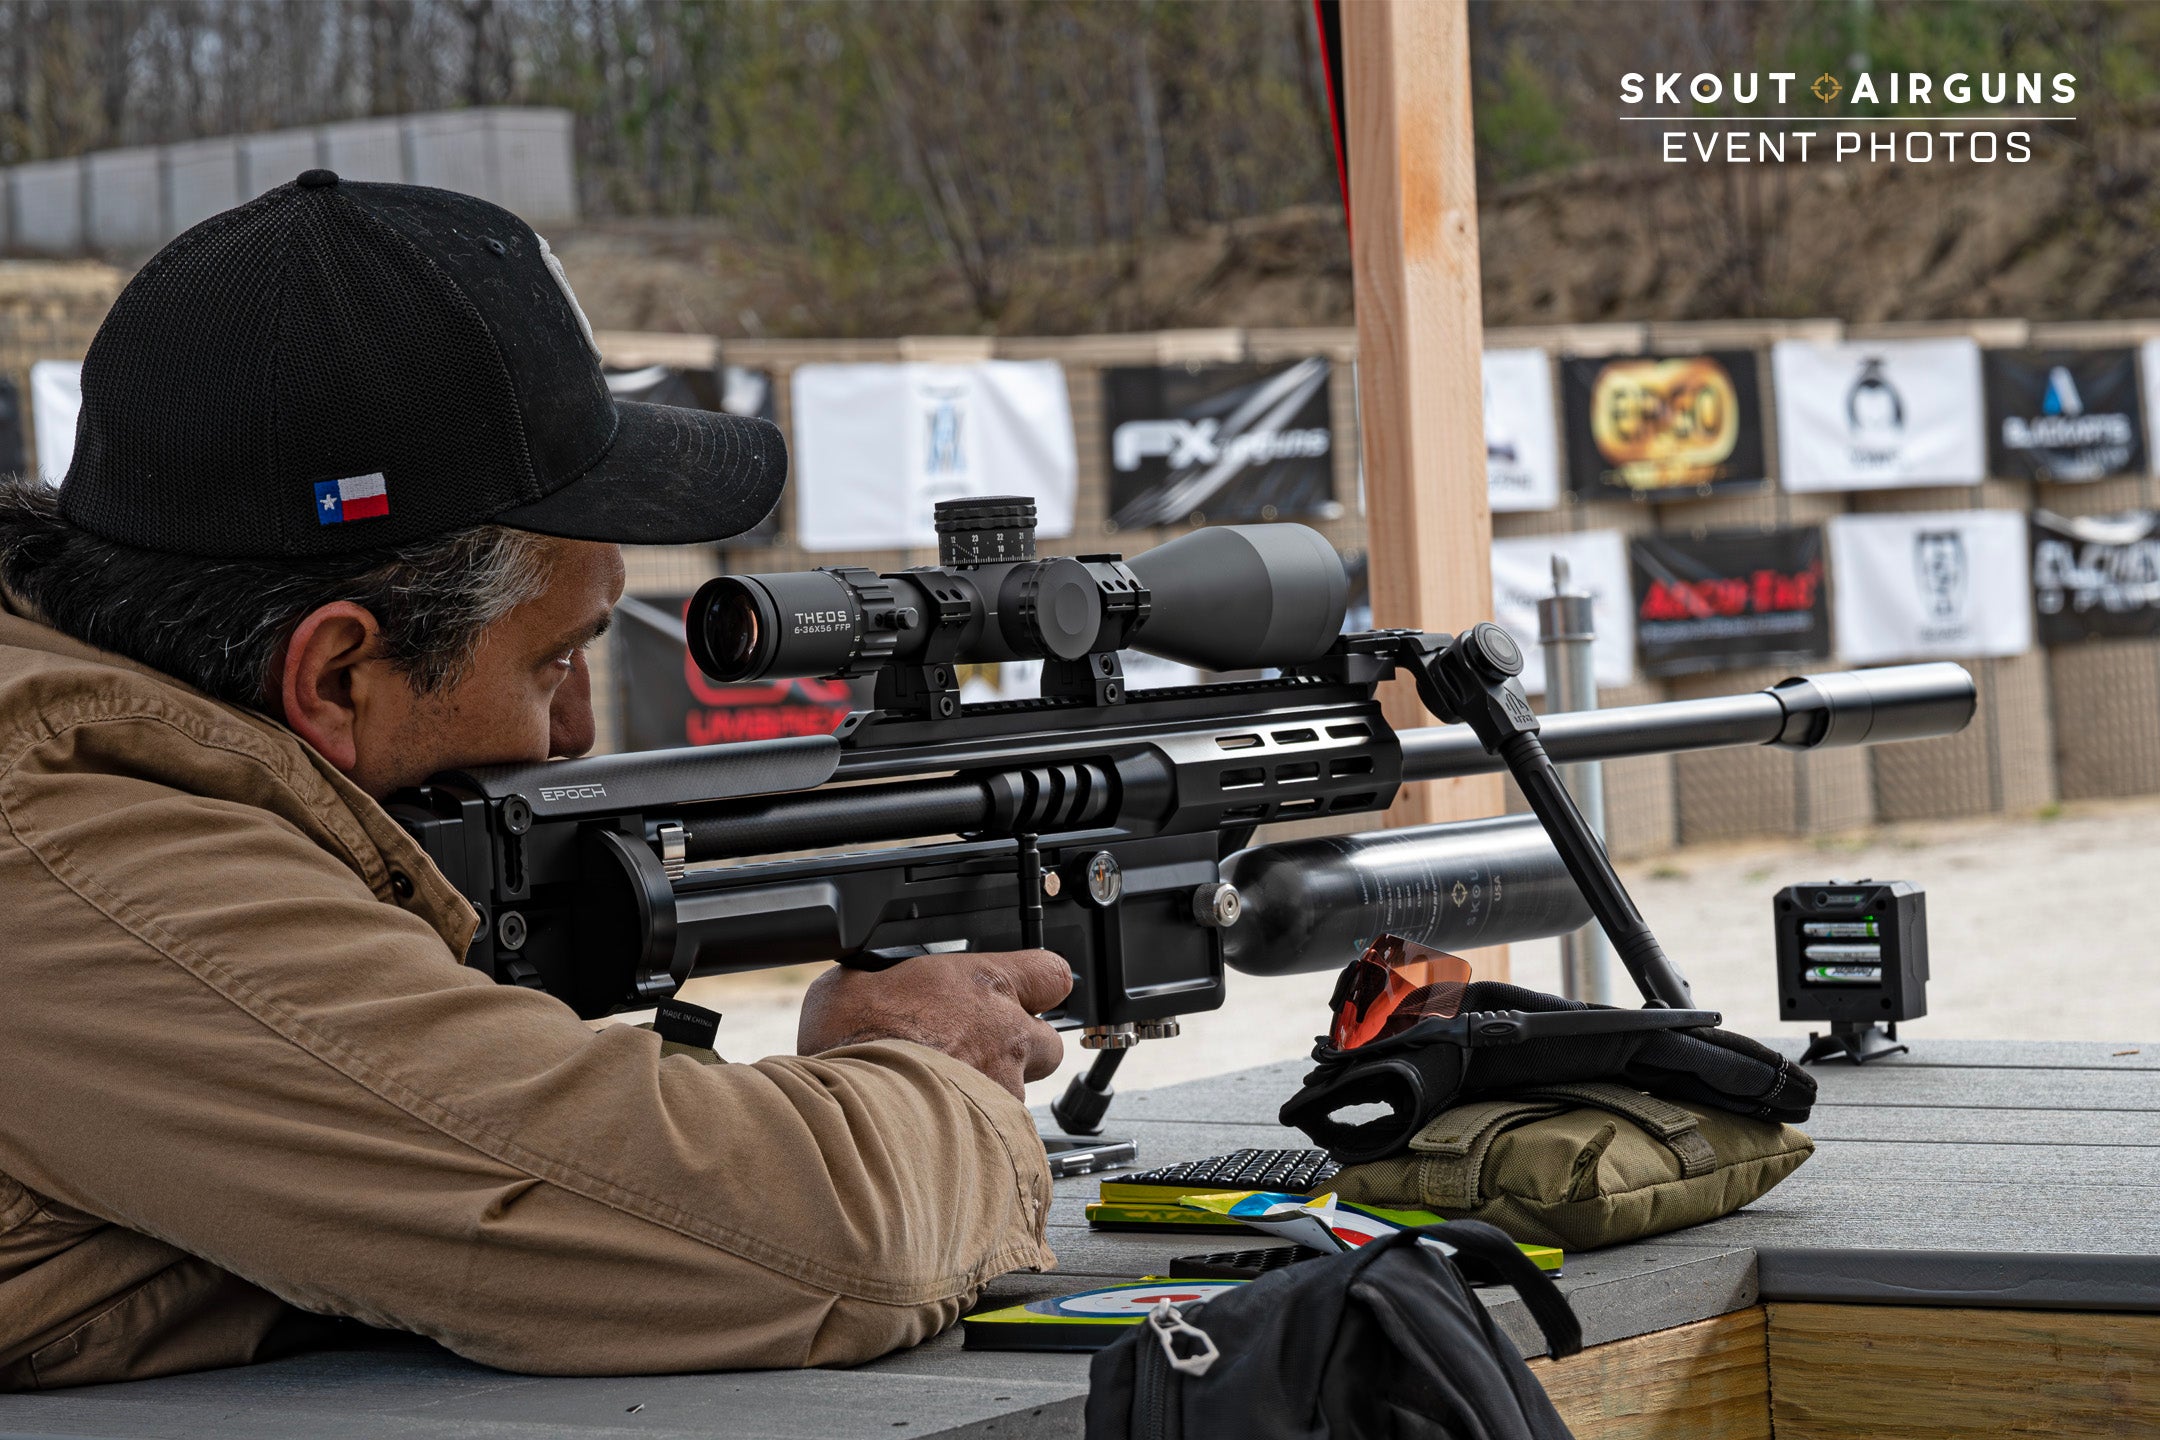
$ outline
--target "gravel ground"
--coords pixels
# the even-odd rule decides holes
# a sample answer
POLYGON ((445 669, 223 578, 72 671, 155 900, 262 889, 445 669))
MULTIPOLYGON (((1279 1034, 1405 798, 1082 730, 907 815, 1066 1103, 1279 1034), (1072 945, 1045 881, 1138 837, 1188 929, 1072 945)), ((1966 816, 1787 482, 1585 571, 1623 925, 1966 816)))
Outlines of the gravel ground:
MULTIPOLYGON (((1928 894, 1931 961, 1928 1016, 1907 1028, 1932 1037, 2160 1041, 2160 954, 2144 904, 2160 887, 2160 799, 2071 803, 2042 815, 1891 825, 1834 837, 1701 846, 1620 867, 1639 905, 1705 1007, 1723 1010, 1729 1026, 1756 1035, 1801 1034, 1776 1020, 1769 902, 1782 885, 1806 880, 1905 879, 1928 894)), ((1324 1024, 1331 974, 1264 980, 1233 974, 1225 1008, 1187 1019, 1182 1037, 1140 1046, 1125 1063, 1119 1088, 1141 1089, 1301 1055, 1324 1024)), ((726 1012, 721 1049, 733 1060, 793 1051, 796 1001, 819 967, 803 967, 694 982, 689 997, 726 1012)), ((1516 982, 1544 990, 1558 989, 1557 942, 1516 945, 1511 957, 1516 982)), ((1084 1055, 1070 1036, 1068 1063, 1053 1080, 1031 1086, 1031 1102, 1054 1097, 1084 1055)))

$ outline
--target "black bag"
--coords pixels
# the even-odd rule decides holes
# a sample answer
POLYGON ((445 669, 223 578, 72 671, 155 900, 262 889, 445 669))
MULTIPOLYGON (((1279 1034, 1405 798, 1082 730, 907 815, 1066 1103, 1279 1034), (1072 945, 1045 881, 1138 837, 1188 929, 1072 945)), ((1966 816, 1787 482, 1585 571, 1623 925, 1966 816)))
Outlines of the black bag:
POLYGON ((1711 1027, 1620 1029, 1675 1018, 1670 1012, 1599 1007, 1494 981, 1466 984, 1456 1016, 1423 1020, 1399 1034, 1341 1051, 1322 1041, 1313 1051, 1316 1067, 1280 1112, 1281 1123, 1301 1129, 1341 1164, 1365 1163, 1399 1153, 1432 1118, 1460 1103, 1557 1084, 1610 1080, 1665 1098, 1787 1124, 1804 1123, 1816 1097, 1816 1083, 1807 1073, 1753 1039, 1711 1027), (1387 1105, 1389 1114, 1360 1124, 1335 1120, 1341 1110, 1370 1104, 1387 1105))
POLYGON ((1499 1229, 1479 1222, 1462 1221, 1384 1236, 1353 1252, 1291 1264, 1183 1312, 1168 1303, 1093 1359, 1086 1411, 1087 1440, 1487 1440, 1565 1440, 1571 1434, 1518 1352, 1463 1283, 1462 1273, 1514 1287, 1558 1358, 1581 1349, 1580 1324, 1556 1286, 1499 1229), (1427 1235, 1454 1249, 1454 1258, 1418 1241, 1427 1235))

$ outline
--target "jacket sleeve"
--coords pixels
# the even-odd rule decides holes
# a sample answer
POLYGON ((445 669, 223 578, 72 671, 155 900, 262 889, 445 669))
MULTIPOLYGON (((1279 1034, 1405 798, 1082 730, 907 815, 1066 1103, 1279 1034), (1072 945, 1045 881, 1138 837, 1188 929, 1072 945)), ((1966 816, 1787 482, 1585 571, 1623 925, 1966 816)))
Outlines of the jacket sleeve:
MULTIPOLYGON (((551 997, 491 982, 458 963, 434 928, 375 895, 352 869, 270 809, 191 794, 74 757, 17 756, 0 774, 0 895, 7 899, 0 1075, 0 1168, 53 1199, 199 1256, 302 1308, 429 1335, 472 1359, 521 1372, 588 1374, 853 1363, 922 1339, 951 1323, 996 1274, 1051 1263, 1043 1241, 1050 1181, 1028 1112, 994 1083, 940 1053, 900 1041, 741 1065, 662 1056, 654 1034, 622 1025, 594 1033, 551 997)), ((48 741, 127 752, 173 740, 113 723, 48 741)))

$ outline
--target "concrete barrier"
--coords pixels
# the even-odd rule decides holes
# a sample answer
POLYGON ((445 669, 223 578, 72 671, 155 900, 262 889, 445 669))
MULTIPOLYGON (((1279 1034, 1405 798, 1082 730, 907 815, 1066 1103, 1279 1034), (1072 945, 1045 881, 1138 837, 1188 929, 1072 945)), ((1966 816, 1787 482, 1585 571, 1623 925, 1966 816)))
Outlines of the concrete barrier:
POLYGON ((6 245, 12 253, 44 257, 99 255, 137 261, 204 219, 320 166, 353 180, 419 183, 462 191, 499 203, 535 225, 560 224, 578 217, 571 115, 565 110, 531 107, 484 107, 90 153, 73 159, 37 162, 0 170, 6 245))

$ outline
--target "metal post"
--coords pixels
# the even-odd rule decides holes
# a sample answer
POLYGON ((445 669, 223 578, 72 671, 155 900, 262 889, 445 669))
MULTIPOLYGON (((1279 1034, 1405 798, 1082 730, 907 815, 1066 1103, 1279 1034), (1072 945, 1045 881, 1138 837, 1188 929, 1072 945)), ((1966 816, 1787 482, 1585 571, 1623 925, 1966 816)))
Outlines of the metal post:
MULTIPOLYGON (((1540 638, 1545 661, 1547 707, 1550 712, 1595 710, 1598 706, 1593 650, 1594 622, 1591 596, 1573 592, 1566 558, 1556 554, 1552 558, 1554 595, 1538 603, 1540 638)), ((1561 937, 1562 993, 1567 997, 1601 1004, 1613 1004, 1608 942, 1595 921, 1561 937)), ((1601 763, 1590 761, 1559 766, 1559 773, 1580 812, 1602 845, 1605 833, 1604 800, 1601 763)))

